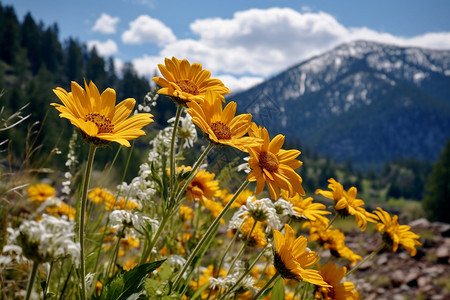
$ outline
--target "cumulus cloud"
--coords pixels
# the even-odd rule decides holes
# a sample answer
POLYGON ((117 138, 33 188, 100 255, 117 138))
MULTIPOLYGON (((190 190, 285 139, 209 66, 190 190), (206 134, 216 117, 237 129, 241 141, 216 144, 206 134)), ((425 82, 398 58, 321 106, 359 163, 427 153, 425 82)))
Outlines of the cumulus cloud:
POLYGON ((141 15, 133 21, 129 23, 129 29, 125 31, 122 35, 122 41, 127 44, 155 43, 161 46, 166 44, 175 42, 176 38, 171 29, 162 22, 147 15, 141 15))
POLYGON ((104 56, 110 56, 117 53, 118 51, 118 47, 116 43, 111 39, 106 40, 108 41, 102 42, 98 40, 92 40, 87 42, 87 46, 89 50, 91 50, 95 47, 97 51, 98 54, 104 56))
MULTIPOLYGON (((185 39, 167 38, 171 34, 167 34, 163 44, 158 38, 153 37, 152 41, 160 44, 161 48, 159 54, 155 56, 145 56, 134 60, 136 68, 140 74, 146 74, 152 76, 155 72, 157 63, 163 63, 163 57, 171 57, 186 58, 191 62, 199 62, 214 74, 223 74, 222 78, 238 89, 256 83, 250 80, 271 76, 310 57, 320 54, 342 43, 361 39, 405 46, 414 46, 439 49, 450 49, 450 32, 430 33, 412 37, 400 37, 384 32, 378 32, 367 27, 348 28, 339 23, 333 15, 323 12, 313 12, 304 8, 301 13, 290 8, 274 8, 265 9, 251 9, 234 13, 233 18, 208 18, 196 20, 189 26, 196 38, 185 39)), ((136 26, 130 24, 130 32, 136 26)), ((132 36, 145 36, 136 33, 132 36)), ((169 29, 160 23, 161 27, 169 29)))
POLYGON ((102 33, 105 34, 115 34, 116 32, 116 28, 117 24, 120 20, 120 18, 118 17, 113 17, 105 13, 102 13, 99 19, 97 19, 93 27, 92 28, 93 31, 97 31, 102 33))
POLYGON ((247 76, 237 77, 230 75, 226 74, 224 75, 220 75, 216 77, 221 80, 233 93, 240 91, 245 90, 254 86, 264 81, 264 78, 262 77, 247 76))

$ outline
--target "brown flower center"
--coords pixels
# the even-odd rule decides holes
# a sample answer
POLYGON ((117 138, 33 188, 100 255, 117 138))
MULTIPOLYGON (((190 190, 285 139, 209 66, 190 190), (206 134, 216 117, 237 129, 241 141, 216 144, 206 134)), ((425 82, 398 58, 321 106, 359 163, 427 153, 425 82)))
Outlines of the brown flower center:
POLYGON ((98 113, 88 113, 85 118, 85 121, 90 121, 96 124, 98 128, 98 133, 113 133, 114 127, 114 125, 112 124, 110 119, 105 116, 98 113))
POLYGON ((188 79, 177 80, 177 84, 181 89, 182 91, 193 95, 198 95, 199 93, 197 85, 195 83, 188 79))
POLYGON ((225 140, 230 140, 232 136, 232 133, 229 127, 225 124, 220 121, 216 122, 214 122, 211 124, 211 128, 215 134, 218 139, 225 140))
POLYGON ((264 151, 260 153, 259 158, 259 163, 260 167, 265 169, 271 172, 274 172, 278 170, 279 164, 278 160, 274 154, 270 152, 266 152, 264 151))

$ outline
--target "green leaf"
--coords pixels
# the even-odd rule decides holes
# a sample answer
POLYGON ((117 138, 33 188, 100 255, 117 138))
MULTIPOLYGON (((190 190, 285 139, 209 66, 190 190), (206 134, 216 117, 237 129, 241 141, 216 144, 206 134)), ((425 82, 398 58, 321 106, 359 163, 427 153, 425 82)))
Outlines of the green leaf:
POLYGON ((165 260, 161 260, 156 262, 143 264, 143 265, 136 267, 129 271, 128 272, 120 273, 114 277, 110 283, 106 286, 102 292, 100 299, 109 300, 115 299, 119 300, 132 299, 137 299, 142 293, 143 288, 145 280, 148 274, 160 266, 165 260))
POLYGON ((205 284, 195 291, 196 292, 192 295, 191 300, 194 300, 200 297, 202 292, 207 288, 208 288, 209 284, 209 283, 207 283, 205 284))
POLYGON ((284 284, 283 280, 279 279, 278 279, 275 284, 272 290, 271 299, 272 300, 284 299, 285 295, 285 291, 284 284))

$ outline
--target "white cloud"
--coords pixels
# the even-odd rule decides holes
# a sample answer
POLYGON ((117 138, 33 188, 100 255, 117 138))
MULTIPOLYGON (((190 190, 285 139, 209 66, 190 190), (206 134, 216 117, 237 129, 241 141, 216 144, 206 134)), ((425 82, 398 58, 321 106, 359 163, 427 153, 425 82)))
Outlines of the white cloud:
POLYGON ((98 54, 104 56, 110 56, 118 52, 118 47, 116 43, 111 39, 106 40, 108 41, 102 42, 98 40, 92 40, 87 42, 87 48, 90 50, 95 47, 97 51, 98 54))
POLYGON ((122 41, 127 44, 155 43, 162 46, 162 45, 175 42, 176 38, 171 29, 162 22, 147 15, 141 15, 133 21, 129 23, 129 29, 122 34, 122 41))
POLYGON ((93 31, 97 31, 102 33, 105 34, 115 34, 116 32, 116 28, 117 24, 120 20, 120 18, 118 17, 113 17, 107 14, 103 13, 102 13, 99 19, 97 19, 93 27, 92 28, 93 31))
MULTIPOLYGON (((347 28, 338 22, 334 16, 324 12, 312 12, 304 9, 302 13, 289 8, 270 8, 268 9, 253 9, 237 12, 230 19, 218 18, 209 18, 197 20, 190 24, 190 29, 198 38, 178 40, 174 37, 165 39, 165 44, 156 38, 152 40, 159 43, 161 47, 159 54, 155 56, 144 56, 133 61, 138 72, 142 75, 152 76, 157 68, 157 63, 164 63, 164 57, 186 58, 191 62, 199 62, 214 74, 228 74, 222 76, 232 90, 247 86, 256 78, 269 77, 312 56, 320 54, 342 43, 361 39, 406 46, 414 46, 439 49, 450 49, 450 32, 430 33, 412 37, 403 37, 395 36, 389 33, 379 32, 365 27, 347 28)), ((164 28, 172 34, 171 30, 155 19, 164 28)), ((143 35, 135 33, 135 37, 142 36, 139 40, 144 40, 143 35)), ((129 31, 134 31, 135 23, 129 31)))
POLYGON ((256 77, 246 76, 238 77, 240 78, 231 75, 225 74, 227 75, 220 75, 216 77, 221 80, 230 90, 233 94, 239 91, 245 90, 254 86, 264 81, 264 77, 256 77))
POLYGON ((124 64, 123 60, 119 58, 114 58, 113 61, 114 61, 114 65, 116 72, 120 77, 122 73, 122 69, 124 65, 124 64))

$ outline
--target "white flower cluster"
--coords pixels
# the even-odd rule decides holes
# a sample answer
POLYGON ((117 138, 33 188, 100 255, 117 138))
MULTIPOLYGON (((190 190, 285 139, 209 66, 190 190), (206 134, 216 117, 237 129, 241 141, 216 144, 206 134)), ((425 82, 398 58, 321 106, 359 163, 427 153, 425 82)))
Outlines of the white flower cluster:
POLYGON ((148 92, 144 98, 144 103, 143 105, 141 104, 138 105, 138 111, 141 112, 149 113, 150 112, 152 107, 156 106, 157 102, 158 97, 159 99, 159 94, 156 93, 156 90, 151 90, 153 91, 148 92))
POLYGON ((266 198, 261 199, 253 201, 254 197, 248 197, 246 204, 241 206, 238 210, 233 216, 229 224, 228 230, 239 229, 244 219, 248 217, 253 217, 257 221, 264 222, 262 221, 267 221, 267 228, 270 229, 270 227, 277 228, 281 228, 281 223, 276 210, 274 204, 270 199, 266 198))
POLYGON ((74 130, 71 138, 69 142, 69 150, 67 156, 67 160, 65 164, 68 167, 69 171, 65 173, 64 178, 65 176, 66 180, 62 182, 63 187, 62 189, 62 193, 66 195, 70 195, 71 191, 70 184, 71 186, 72 175, 71 171, 73 170, 78 163, 76 155, 76 143, 78 136, 77 132, 74 130))
MULTIPOLYGON (((227 274, 225 278, 221 277, 216 278, 212 277, 209 278, 209 286, 213 289, 220 288, 224 290, 227 290, 234 286, 242 275, 243 275, 246 270, 243 261, 237 261, 236 265, 234 268, 234 272, 227 274)), ((239 289, 244 290, 251 290, 252 292, 255 290, 254 287, 255 279, 250 275, 252 274, 247 274, 241 281, 234 289, 235 290, 239 289)), ((234 297, 233 293, 229 295, 234 297)))
POLYGON ((137 232, 143 236, 143 233, 148 231, 148 227, 150 226, 153 233, 159 228, 159 223, 157 220, 144 216, 139 212, 131 212, 124 210, 113 210, 110 215, 110 223, 112 228, 115 228, 115 232, 119 232, 125 227, 131 227, 137 232))
POLYGON ((10 227, 6 228, 7 234, 6 242, 1 252, 0 259, 0 268, 3 268, 9 265, 14 264, 21 264, 28 260, 22 255, 22 248, 17 245, 17 238, 20 232, 10 227))
MULTIPOLYGON (((147 180, 148 174, 140 174, 140 176, 133 178, 129 184, 124 182, 116 187, 119 192, 119 194, 124 196, 128 199, 140 204, 147 201, 151 199, 151 198, 156 192, 154 188, 154 182, 147 180)), ((141 169, 142 171, 142 164, 141 169)))
POLYGON ((282 198, 279 198, 274 204, 274 208, 275 208, 279 216, 286 216, 299 217, 298 213, 294 210, 294 207, 292 203, 282 198))
POLYGON ((21 246, 23 255, 31 260, 39 262, 49 262, 61 257, 71 256, 74 264, 78 267, 80 260, 80 245, 74 241, 74 222, 68 220, 64 218, 58 218, 44 214, 39 222, 33 221, 24 221, 19 228, 19 233, 16 237, 19 245, 21 246))
MULTIPOLYGON (((183 149, 190 148, 192 148, 198 137, 196 127, 192 120, 191 116, 185 112, 185 116, 184 117, 180 117, 177 132, 178 136, 181 140, 183 144, 182 145, 183 149)), ((169 123, 172 124, 172 129, 175 119, 174 117, 168 120, 169 123)))

